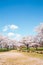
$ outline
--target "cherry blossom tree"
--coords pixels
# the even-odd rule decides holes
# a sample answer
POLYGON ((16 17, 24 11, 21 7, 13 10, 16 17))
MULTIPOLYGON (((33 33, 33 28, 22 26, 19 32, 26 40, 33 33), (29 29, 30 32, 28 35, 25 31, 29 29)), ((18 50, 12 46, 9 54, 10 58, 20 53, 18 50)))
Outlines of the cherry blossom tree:
POLYGON ((41 46, 43 46, 43 23, 40 24, 40 25, 36 27, 35 31, 37 32, 36 38, 37 38, 40 45, 41 46))
POLYGON ((33 37, 31 36, 27 36, 22 38, 22 43, 26 45, 25 46, 27 47, 27 50, 30 49, 30 46, 33 41, 33 37))

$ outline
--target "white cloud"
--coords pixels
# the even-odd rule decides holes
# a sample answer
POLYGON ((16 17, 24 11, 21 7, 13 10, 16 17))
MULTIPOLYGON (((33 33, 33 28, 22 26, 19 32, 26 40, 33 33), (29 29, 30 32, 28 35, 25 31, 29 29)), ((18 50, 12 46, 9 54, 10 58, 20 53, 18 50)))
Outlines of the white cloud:
POLYGON ((20 34, 16 34, 12 32, 10 32, 6 35, 11 39, 16 39, 17 40, 21 39, 21 35, 20 34))
POLYGON ((11 37, 15 35, 13 32, 9 32, 8 35, 8 37, 11 37))
POLYGON ((8 30, 8 26, 4 26, 3 32, 4 30, 4 32, 8 30))
POLYGON ((19 26, 14 25, 9 25, 10 29, 14 30, 19 28, 17 27, 19 26))
POLYGON ((20 34, 16 34, 16 37, 20 37, 21 35, 20 34))
POLYGON ((19 40, 21 37, 21 35, 16 33, 15 34, 13 30, 15 30, 19 28, 19 27, 13 24, 12 25, 8 25, 3 27, 3 31, 6 36, 11 39, 14 39, 19 40))
POLYGON ((13 30, 18 29, 18 26, 17 26, 13 24, 11 25, 4 26, 3 31, 4 32, 8 31, 9 30, 13 30))
POLYGON ((15 34, 15 39, 17 40, 21 39, 22 36, 19 34, 15 34))

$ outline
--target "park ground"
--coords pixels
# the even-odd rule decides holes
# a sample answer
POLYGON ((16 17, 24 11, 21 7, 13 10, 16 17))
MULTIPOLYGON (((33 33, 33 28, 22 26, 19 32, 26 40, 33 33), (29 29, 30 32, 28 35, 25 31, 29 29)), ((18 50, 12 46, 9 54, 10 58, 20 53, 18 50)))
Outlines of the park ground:
POLYGON ((26 52, 22 52, 11 50, 13 51, 4 52, 0 52, 0 65, 43 65, 43 54, 32 53, 26 52))

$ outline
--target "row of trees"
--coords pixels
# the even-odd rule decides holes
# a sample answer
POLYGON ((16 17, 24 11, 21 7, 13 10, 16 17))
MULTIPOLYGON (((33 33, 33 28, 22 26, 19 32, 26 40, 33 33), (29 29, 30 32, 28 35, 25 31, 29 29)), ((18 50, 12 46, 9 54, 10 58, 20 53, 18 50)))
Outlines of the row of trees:
POLYGON ((38 33, 34 36, 30 36, 24 37, 22 39, 22 43, 26 45, 25 46, 27 47, 27 49, 32 46, 32 47, 36 47, 36 51, 38 46, 43 47, 43 23, 40 24, 40 25, 35 28, 35 31, 38 33))
POLYGON ((15 40, 11 40, 8 38, 2 35, 0 35, 0 48, 8 48, 6 49, 11 48, 15 48, 16 44, 15 46, 16 41, 15 40))

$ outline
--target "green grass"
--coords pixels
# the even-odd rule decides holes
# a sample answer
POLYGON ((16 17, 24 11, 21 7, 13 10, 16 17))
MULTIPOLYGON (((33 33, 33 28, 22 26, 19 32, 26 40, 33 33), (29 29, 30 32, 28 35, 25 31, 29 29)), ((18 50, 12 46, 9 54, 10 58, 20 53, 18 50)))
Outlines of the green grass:
POLYGON ((0 52, 4 52, 12 50, 16 50, 16 48, 0 48, 0 52))
POLYGON ((43 51, 43 47, 38 47, 37 51, 43 51))
POLYGON ((0 48, 0 52, 10 51, 8 50, 10 49, 4 48, 0 48))
MULTIPOLYGON (((29 51, 33 52, 38 51, 43 51, 43 47, 38 47, 36 51, 36 48, 32 48, 32 47, 27 49, 26 47, 22 47, 24 48, 20 48, 20 50, 25 51, 29 51)), ((3 52, 13 50, 17 50, 14 48, 15 49, 11 48, 10 49, 4 48, 0 48, 0 52, 3 52)))
POLYGON ((43 51, 43 47, 38 47, 37 50, 35 50, 37 49, 32 47, 27 49, 26 47, 25 47, 20 49, 23 51, 27 51, 26 50, 34 52, 34 51, 43 51))

